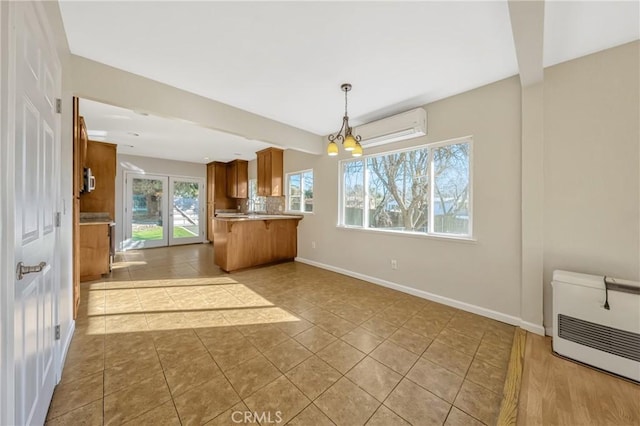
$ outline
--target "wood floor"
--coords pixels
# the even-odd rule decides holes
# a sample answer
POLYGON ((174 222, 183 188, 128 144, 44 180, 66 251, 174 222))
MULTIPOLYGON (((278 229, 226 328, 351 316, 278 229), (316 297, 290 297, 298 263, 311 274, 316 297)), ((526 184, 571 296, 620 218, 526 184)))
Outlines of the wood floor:
POLYGON ((518 413, 517 425, 640 425, 640 386, 605 373, 553 355, 551 347, 551 338, 528 334, 518 413))

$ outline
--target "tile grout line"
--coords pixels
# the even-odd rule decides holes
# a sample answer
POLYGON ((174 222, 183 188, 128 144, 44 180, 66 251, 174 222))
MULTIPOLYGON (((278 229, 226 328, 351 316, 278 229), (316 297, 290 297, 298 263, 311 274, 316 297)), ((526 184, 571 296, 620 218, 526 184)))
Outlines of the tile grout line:
MULTIPOLYGON (((387 395, 383 401, 379 403, 377 407, 369 417, 367 421, 378 411, 390 394, 394 392, 400 382, 405 379, 411 381, 411 383, 415 383, 410 379, 406 377, 409 373, 422 358, 427 351, 442 332, 444 330, 448 327, 453 319, 457 316, 458 312, 454 310, 454 314, 450 317, 445 326, 441 328, 435 336, 423 350, 418 354, 398 343, 391 341, 390 339, 398 330, 406 330, 414 333, 416 332, 404 326, 407 322, 426 309, 426 307, 419 309, 411 315, 399 325, 396 323, 387 321, 384 317, 377 317, 382 313, 395 306, 400 306, 403 301, 396 301, 391 303, 376 311, 366 319, 359 323, 346 318, 331 310, 327 305, 330 305, 332 299, 326 300, 323 298, 315 298, 316 301, 322 300, 322 305, 307 300, 306 302, 311 304, 319 309, 321 309, 342 320, 346 321, 355 326, 355 327, 348 332, 343 334, 339 337, 329 332, 334 337, 336 337, 336 340, 330 344, 337 342, 342 342, 364 354, 364 357, 358 361, 355 365, 348 369, 344 374, 339 371, 340 377, 336 382, 345 377, 349 382, 353 383, 346 375, 358 365, 380 346, 386 342, 397 346, 417 356, 416 360, 411 365, 406 372, 401 376, 400 380, 387 395), (363 352, 352 344, 342 338, 354 329, 361 327, 367 332, 376 335, 372 331, 363 327, 362 324, 375 317, 379 318, 383 321, 390 323, 396 329, 387 337, 383 337, 378 335, 378 337, 382 337, 382 341, 371 350, 368 352, 363 352)), ((285 374, 310 358, 308 357, 288 369, 287 372, 282 372, 265 354, 267 352, 286 342, 292 340, 300 344, 295 338, 297 336, 305 332, 306 330, 301 331, 291 335, 285 332, 275 325, 273 323, 274 328, 287 335, 287 338, 273 347, 272 347, 267 350, 263 350, 253 342, 240 332, 246 340, 250 343, 252 347, 256 348, 257 352, 265 358, 269 364, 277 370, 280 374, 278 378, 255 390, 252 394, 246 397, 249 398, 284 375, 286 380, 298 390, 301 394, 306 396, 297 385, 290 380, 285 374)), ((104 365, 103 372, 103 424, 105 421, 104 414, 105 406, 104 402, 106 389, 105 387, 106 369, 106 351, 103 352, 103 361, 104 365)), ((228 379, 225 373, 220 367, 208 348, 205 346, 207 352, 224 377, 230 384, 240 399, 243 404, 246 398, 241 398, 235 389, 228 379)), ((313 400, 307 398, 310 402, 302 410, 295 414, 290 421, 296 417, 309 406, 312 405, 316 406, 314 401, 316 401, 329 389, 334 385, 331 385, 320 394, 313 400)), ((486 327, 481 338, 480 336, 478 347, 475 350, 471 362, 472 365, 476 358, 477 353, 486 333, 486 327)), ((199 342, 204 346, 201 336, 197 332, 195 328, 192 325, 189 329, 195 334, 199 342)), ((262 288, 257 289, 248 285, 247 285, 252 291, 262 295, 260 290, 266 290, 262 288)), ((323 326, 316 324, 311 321, 308 321, 313 325, 326 332, 328 332, 323 326)), ((467 379, 470 369, 468 366, 463 377, 462 376, 463 382, 467 379)), ((317 353, 320 352, 330 345, 327 345, 315 352, 311 352, 313 356, 318 356, 317 353)), ((290 291, 293 291, 289 288, 288 288, 274 294, 285 294, 290 291)), ((358 385, 354 383, 358 388, 362 390, 373 398, 378 402, 376 398, 358 385)), ((442 399, 427 389, 416 383, 417 386, 432 394, 438 398, 442 399)), ((162 368, 166 386, 169 387, 164 368, 162 368)), ((464 336, 473 338, 473 336, 469 336, 459 332, 455 329, 451 330, 464 336)), ((145 321, 150 332, 151 331, 147 317, 145 314, 145 321)), ((481 384, 478 384, 471 380, 468 380, 471 382, 481 386, 489 391, 496 393, 485 387, 481 384)), ((136 293, 137 302, 142 306, 137 290, 136 293)), ((173 396, 169 390, 175 410, 177 410, 173 396)), ((156 352, 156 356, 159 358, 158 349, 154 342, 154 348, 156 352)), ((250 361, 256 357, 254 357, 239 364, 233 368, 250 361)), ((199 269, 191 265, 189 266, 196 271, 195 272, 200 273, 199 269)), ((105 332, 103 336, 103 344, 106 344, 104 336, 106 335, 106 322, 105 324, 105 332)), ((447 417, 451 412, 453 406, 456 406, 451 403, 447 417)), ((238 325, 231 325, 237 332, 238 330, 238 325)), ((453 350, 457 350, 456 348, 452 348, 444 342, 445 346, 453 350)), ((454 402, 460 391, 458 388, 454 402)), ((376 360, 386 367, 389 368, 386 364, 376 360)), ((126 271, 130 276, 131 274, 127 267, 126 271)), ((329 289, 335 289, 333 283, 329 289)), ((230 296, 237 297, 230 293, 225 289, 230 296)), ((169 298, 175 302, 175 299, 169 295, 169 298)), ((357 308, 357 306, 347 302, 348 304, 357 308)), ((293 313, 294 316, 300 316, 300 314, 293 313)), ((487 363, 491 366, 495 366, 491 363, 487 363)), ((387 293, 379 292, 381 295, 387 293)), ((442 367, 446 370, 449 371, 446 367, 442 367)), ((391 371, 396 371, 392 367, 391 371)), ((144 413, 139 416, 135 418, 141 417, 144 413)), ((417 333, 421 336, 424 336, 420 333, 417 333)), ((492 344, 488 343, 488 345, 493 346, 492 344)), ((262 296, 267 298, 270 296, 262 296)), ((312 308, 307 309, 307 310, 314 309, 312 308)), ((135 286, 134 289, 138 290, 135 286)), ((106 303, 106 297, 105 299, 105 305, 106 303)), ((371 358, 375 360, 372 356, 371 358)), ((214 419, 218 417, 217 415, 214 419)))

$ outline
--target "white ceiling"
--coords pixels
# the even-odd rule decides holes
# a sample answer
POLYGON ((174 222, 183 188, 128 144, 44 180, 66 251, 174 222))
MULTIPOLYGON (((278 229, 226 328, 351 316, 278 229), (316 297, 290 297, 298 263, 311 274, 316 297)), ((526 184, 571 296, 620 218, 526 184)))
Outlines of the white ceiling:
MULTIPOLYGON (((344 99, 339 87, 344 81, 354 84, 349 96, 349 114, 356 125, 415 107, 517 74, 518 70, 507 1, 343 2, 243 2, 124 1, 118 2, 61 0, 60 8, 72 53, 131 72, 321 135, 335 132, 341 123, 344 99)), ((639 38, 638 2, 586 1, 548 2, 545 11, 545 66, 558 63, 639 38)), ((107 125, 90 121, 90 126, 107 125)), ((237 147, 244 142, 236 138, 237 147)))
POLYGON ((550 66, 635 40, 640 39, 640 3, 636 0, 628 1, 547 1, 545 5, 544 54, 544 67, 550 66))
POLYGON ((273 145, 205 128, 184 121, 164 118, 151 115, 142 115, 130 110, 84 99, 80 99, 80 113, 85 119, 91 140, 114 143, 118 144, 118 153, 199 163, 207 163, 211 161, 229 161, 235 159, 251 160, 256 158, 255 152, 273 145))

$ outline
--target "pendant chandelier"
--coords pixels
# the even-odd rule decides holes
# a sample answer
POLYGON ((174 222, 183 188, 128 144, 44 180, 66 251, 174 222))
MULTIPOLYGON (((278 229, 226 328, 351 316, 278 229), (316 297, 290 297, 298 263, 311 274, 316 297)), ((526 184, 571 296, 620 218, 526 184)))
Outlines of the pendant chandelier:
POLYGON ((341 85, 341 89, 345 94, 345 111, 341 129, 335 134, 328 135, 329 144, 327 150, 327 154, 330 156, 337 156, 339 151, 337 141, 341 142, 345 151, 351 152, 353 157, 359 157, 363 155, 363 150, 360 143, 361 137, 358 135, 352 135, 352 129, 349 124, 349 119, 347 109, 347 94, 352 88, 351 84, 346 83, 341 85))

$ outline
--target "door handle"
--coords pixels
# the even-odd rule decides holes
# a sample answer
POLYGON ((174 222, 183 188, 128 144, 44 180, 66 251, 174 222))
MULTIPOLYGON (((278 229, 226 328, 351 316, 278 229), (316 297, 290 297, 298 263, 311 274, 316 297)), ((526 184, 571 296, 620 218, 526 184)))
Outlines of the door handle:
POLYGON ((46 262, 41 262, 37 265, 33 266, 26 266, 20 261, 17 265, 16 275, 18 280, 22 280, 25 275, 31 273, 38 273, 42 271, 46 265, 46 262))

